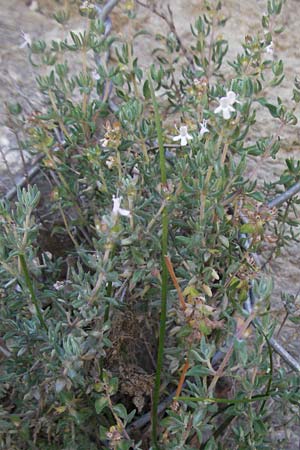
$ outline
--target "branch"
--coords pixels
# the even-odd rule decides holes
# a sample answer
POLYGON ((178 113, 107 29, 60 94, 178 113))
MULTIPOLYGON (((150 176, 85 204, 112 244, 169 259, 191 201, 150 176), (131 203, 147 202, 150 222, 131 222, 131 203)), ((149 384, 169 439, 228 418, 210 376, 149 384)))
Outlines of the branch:
POLYGON ((100 14, 100 18, 104 23, 108 16, 113 9, 119 2, 121 0, 111 0, 107 2, 102 9, 100 14))
POLYGON ((145 8, 151 11, 159 17, 164 21, 166 22, 170 29, 170 30, 175 36, 178 44, 187 60, 188 60, 189 64, 194 65, 193 59, 190 57, 188 49, 185 47, 177 31, 174 23, 173 14, 169 4, 167 6, 169 17, 164 13, 160 11, 156 8, 154 4, 150 5, 144 3, 140 0, 136 0, 136 3, 145 8))
MULTIPOLYGON (((127 428, 127 432, 130 433, 134 431, 143 427, 150 422, 151 418, 151 412, 148 412, 141 417, 136 420, 127 428)), ((159 404, 157 412, 160 414, 171 404, 176 394, 176 391, 173 391, 168 397, 159 404)))
POLYGON ((286 191, 279 195, 269 202, 268 201, 267 205, 269 208, 277 207, 277 208, 283 204, 285 202, 295 195, 300 191, 300 182, 297 182, 290 188, 286 191))

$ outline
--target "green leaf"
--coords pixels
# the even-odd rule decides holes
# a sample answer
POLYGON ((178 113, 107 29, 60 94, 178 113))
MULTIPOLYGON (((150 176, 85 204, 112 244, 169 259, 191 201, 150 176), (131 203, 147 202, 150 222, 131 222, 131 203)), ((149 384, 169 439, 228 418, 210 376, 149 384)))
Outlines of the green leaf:
POLYGON ((8 106, 7 104, 10 113, 13 115, 17 115, 21 113, 22 112, 22 108, 20 104, 18 103, 8 103, 8 106))
POLYGON ((289 319, 292 323, 296 324, 300 324, 300 317, 290 317, 289 319))
POLYGON ((204 450, 215 450, 217 448, 215 439, 212 437, 207 443, 204 448, 204 450))
POLYGON ((127 411, 124 405, 122 404, 118 404, 113 406, 113 411, 121 418, 125 420, 127 420, 127 411))
POLYGON ((240 231, 242 233, 251 234, 255 232, 256 230, 256 229, 255 225, 248 223, 246 223, 241 226, 240 231))
POLYGON ((118 390, 118 378, 116 377, 114 377, 109 380, 109 394, 112 395, 116 394, 116 393, 118 390))
POLYGON ((204 366, 197 365, 192 368, 187 372, 187 376, 208 376, 213 375, 211 370, 208 368, 204 366))
POLYGON ((101 425, 100 424, 99 431, 99 436, 101 440, 105 440, 107 439, 107 435, 108 429, 105 427, 101 425))
POLYGON ((254 192, 249 195, 249 197, 250 197, 260 202, 265 202, 265 196, 260 192, 254 192))
POLYGON ((278 77, 278 76, 282 75, 284 68, 282 60, 277 61, 273 62, 272 67, 272 71, 274 75, 278 77))
POLYGON ((117 445, 116 450, 128 450, 133 447, 132 446, 131 442, 124 440, 120 441, 117 445))
POLYGON ((131 411, 129 415, 128 415, 126 420, 127 424, 131 422, 136 413, 136 409, 135 409, 131 411))
POLYGON ((147 80, 146 80, 143 86, 143 94, 146 100, 151 98, 151 93, 149 85, 149 81, 147 80))
MULTIPOLYGON (((273 79, 270 83, 270 86, 274 87, 280 85, 284 78, 285 78, 285 74, 282 74, 279 78, 277 77, 273 79)), ((279 116, 275 116, 273 117, 277 117, 279 116)), ((271 114, 273 115, 272 112, 271 114)))
POLYGON ((229 248, 229 242, 228 238, 223 235, 219 235, 219 237, 218 237, 220 241, 222 244, 223 245, 227 248, 229 248))
POLYGON ((144 37, 145 35, 148 36, 152 37, 152 34, 148 31, 144 29, 141 30, 134 34, 133 38, 135 39, 136 38, 139 36, 143 35, 144 37))
POLYGON ((262 420, 258 419, 256 420, 255 420, 253 425, 254 429, 258 435, 264 435, 266 432, 266 426, 263 422, 262 420))
POLYGON ((99 397, 95 402, 95 409, 97 414, 100 414, 104 408, 108 406, 108 399, 105 397, 99 397))
POLYGON ((274 118, 278 118, 279 117, 278 113, 277 108, 276 106, 270 103, 263 97, 264 98, 261 98, 257 99, 257 102, 268 109, 270 113, 274 118))

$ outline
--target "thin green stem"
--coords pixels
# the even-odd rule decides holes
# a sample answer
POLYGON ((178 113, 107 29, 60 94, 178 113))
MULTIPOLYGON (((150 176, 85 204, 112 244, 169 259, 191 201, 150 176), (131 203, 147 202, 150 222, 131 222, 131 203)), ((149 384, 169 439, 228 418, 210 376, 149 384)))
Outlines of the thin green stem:
POLYGON ((56 104, 54 95, 52 91, 50 90, 49 89, 48 94, 49 98, 53 109, 57 116, 57 119, 61 129, 68 140, 71 141, 71 137, 66 128, 60 114, 56 104))
POLYGON ((68 223, 66 216, 60 203, 58 203, 58 207, 60 212, 63 219, 64 224, 67 232, 76 249, 80 248, 78 243, 72 234, 69 226, 68 223))
MULTIPOLYGON (((103 323, 105 324, 108 320, 109 318, 110 308, 110 304, 107 300, 107 302, 105 306, 103 323)), ((103 374, 104 360, 104 356, 101 356, 100 361, 100 378, 103 382, 103 374)), ((110 280, 107 285, 106 291, 106 295, 109 297, 111 297, 112 293, 112 283, 110 280)))
POLYGON ((230 399, 225 398, 205 397, 196 397, 184 396, 174 397, 175 402, 176 401, 194 402, 213 403, 218 403, 231 405, 233 404, 250 403, 260 401, 264 401, 270 398, 272 392, 270 391, 266 394, 255 395, 251 397, 246 397, 235 399, 234 398, 230 399))
POLYGON ((152 82, 150 75, 148 75, 149 86, 150 88, 152 101, 153 103, 155 118, 155 122, 158 140, 159 154, 161 177, 161 181, 164 186, 167 182, 166 168, 165 157, 163 137, 163 134, 161 124, 161 120, 157 101, 156 99, 154 90, 152 82))
POLYGON ((34 290, 33 286, 28 269, 25 258, 23 254, 20 254, 19 257, 22 270, 24 275, 25 281, 25 282, 30 293, 31 299, 36 309, 36 312, 39 320, 41 324, 46 331, 48 331, 48 329, 44 319, 37 299, 34 290))
MULTIPOLYGON (((159 338, 156 375, 154 387, 152 409, 152 441, 154 449, 158 449, 157 438, 158 408, 160 391, 164 349, 166 329, 167 303, 168 281, 168 272, 165 260, 165 256, 167 255, 168 241, 168 213, 166 205, 162 212, 162 238, 161 242, 162 258, 162 278, 161 301, 160 329, 159 338)), ((160 114, 150 74, 148 76, 149 83, 154 110, 156 129, 158 138, 160 161, 161 181, 162 185, 166 185, 167 181, 165 157, 163 141, 163 137, 160 114)))

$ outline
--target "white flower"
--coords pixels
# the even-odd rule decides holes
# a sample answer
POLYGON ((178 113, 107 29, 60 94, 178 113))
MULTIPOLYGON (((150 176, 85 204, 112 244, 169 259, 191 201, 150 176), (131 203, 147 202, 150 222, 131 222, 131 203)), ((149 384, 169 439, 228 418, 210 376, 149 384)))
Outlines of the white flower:
POLYGON ((274 45, 272 41, 271 42, 265 49, 265 52, 272 56, 273 56, 274 50, 274 45))
POLYGON ((122 197, 119 197, 113 196, 113 205, 112 216, 114 217, 118 217, 118 215, 129 217, 131 216, 131 212, 128 210, 121 208, 120 207, 122 197))
POLYGON ((214 111, 217 115, 217 113, 222 112, 223 116, 223 118, 227 120, 230 119, 231 113, 236 111, 235 110, 232 105, 235 103, 240 103, 237 99, 236 93, 232 91, 228 91, 226 97, 221 97, 219 100, 219 105, 214 111))
POLYGON ((186 146, 188 142, 186 141, 191 140, 194 138, 188 133, 188 129, 187 126, 181 126, 179 130, 179 135, 174 137, 173 136, 173 141, 177 141, 180 140, 181 142, 181 146, 186 146))
POLYGON ((95 68, 91 73, 93 79, 96 81, 100 80, 101 77, 100 76, 97 70, 95 68))
POLYGON ((26 48, 24 47, 29 46, 29 48, 32 44, 32 41, 30 36, 29 34, 24 32, 25 31, 21 31, 21 37, 23 41, 21 45, 20 44, 19 48, 26 48))
POLYGON ((63 281, 55 281, 57 282, 53 284, 53 288, 58 291, 62 290, 64 288, 65 284, 65 282, 63 281))
POLYGON ((237 96, 234 91, 228 91, 226 97, 229 101, 232 106, 235 103, 241 103, 237 100, 237 96))
POLYGON ((227 97, 223 97, 219 99, 219 101, 220 105, 216 108, 214 112, 217 114, 217 113, 222 112, 223 116, 223 118, 227 120, 230 119, 231 112, 235 112, 235 109, 231 106, 230 101, 227 97))
POLYGON ((208 128, 207 127, 207 122, 209 122, 205 119, 204 118, 202 123, 200 123, 201 130, 200 128, 200 136, 201 138, 204 134, 209 132, 208 128))

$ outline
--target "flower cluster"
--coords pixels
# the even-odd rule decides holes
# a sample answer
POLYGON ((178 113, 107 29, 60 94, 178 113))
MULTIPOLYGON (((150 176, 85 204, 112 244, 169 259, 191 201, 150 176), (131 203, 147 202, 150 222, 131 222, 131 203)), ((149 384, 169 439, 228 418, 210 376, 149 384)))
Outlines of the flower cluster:
MULTIPOLYGON (((186 125, 182 125, 179 129, 179 135, 173 137, 173 141, 179 141, 180 139, 180 145, 185 147, 188 143, 188 141, 193 139, 193 135, 192 137, 188 132, 188 128, 186 125)), ((209 133, 209 129, 207 127, 208 120, 204 119, 203 119, 202 123, 198 124, 200 125, 200 130, 199 134, 201 138, 205 133, 209 133)))

